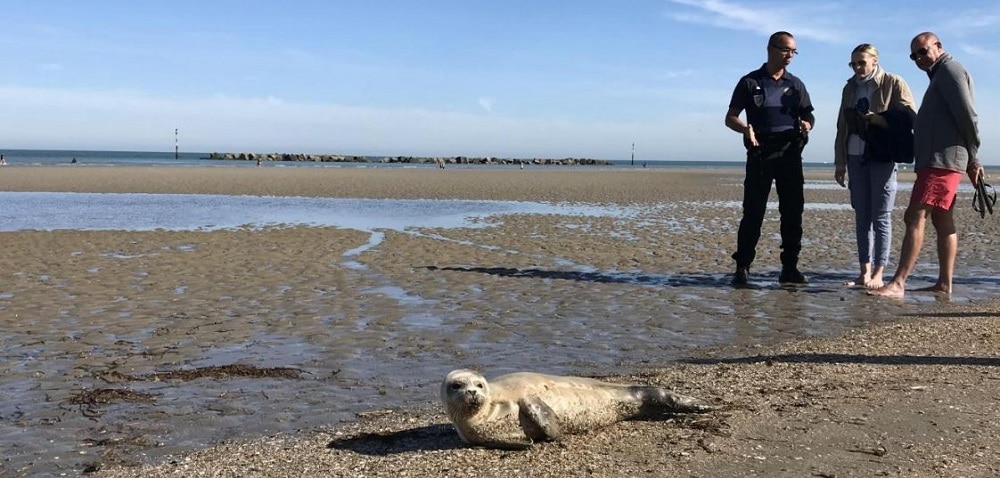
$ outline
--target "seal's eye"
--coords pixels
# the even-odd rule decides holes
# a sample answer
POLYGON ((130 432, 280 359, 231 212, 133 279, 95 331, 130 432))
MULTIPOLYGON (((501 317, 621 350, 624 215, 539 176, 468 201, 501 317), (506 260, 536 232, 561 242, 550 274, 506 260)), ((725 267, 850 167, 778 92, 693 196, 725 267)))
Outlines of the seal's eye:
POLYGON ((477 382, 476 385, 476 387, 481 389, 484 388, 484 383, 482 382, 477 382))
POLYGON ((457 390, 461 389, 461 384, 457 383, 453 383, 449 385, 452 390, 457 390))

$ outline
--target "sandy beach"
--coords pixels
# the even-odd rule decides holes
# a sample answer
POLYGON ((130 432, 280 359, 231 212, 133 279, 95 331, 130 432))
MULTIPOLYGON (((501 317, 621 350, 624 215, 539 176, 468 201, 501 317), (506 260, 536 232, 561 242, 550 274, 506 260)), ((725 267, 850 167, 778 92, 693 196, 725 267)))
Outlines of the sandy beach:
MULTIPOLYGON (((8 438, 0 475, 59 474, 101 476, 627 476, 995 476, 1000 470, 996 449, 1000 426, 996 401, 998 305, 996 217, 978 218, 962 195, 956 217, 962 232, 955 293, 949 298, 909 293, 904 301, 878 300, 841 284, 855 273, 853 222, 846 191, 826 184, 808 188, 803 266, 814 283, 798 291, 778 287, 777 211, 769 211, 754 272, 757 288, 735 291, 727 286, 741 194, 742 170, 552 170, 94 167, 9 167, 0 172, 0 192, 166 193, 339 198, 529 201, 620 206, 630 213, 619 217, 516 214, 481 219, 486 227, 378 231, 380 243, 358 255, 350 252, 371 243, 372 231, 326 227, 271 227, 208 231, 0 231, 2 362, 0 366, 0 425, 8 438), (474 367, 491 376, 520 368, 663 385, 719 405, 718 412, 627 423, 517 453, 463 447, 437 405, 437 385, 449 368, 474 367)), ((931 231, 913 282, 924 286, 936 273, 931 231)), ((894 252, 902 237, 901 215, 909 191, 899 192, 894 252)), ((811 182, 831 182, 830 174, 810 173, 811 182)))

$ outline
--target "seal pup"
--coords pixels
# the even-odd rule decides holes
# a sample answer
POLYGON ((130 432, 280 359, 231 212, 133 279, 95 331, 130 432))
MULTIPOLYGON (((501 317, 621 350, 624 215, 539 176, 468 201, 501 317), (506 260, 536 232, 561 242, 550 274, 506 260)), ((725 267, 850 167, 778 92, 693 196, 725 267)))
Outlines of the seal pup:
POLYGON ((488 382, 480 373, 466 369, 458 369, 449 373, 441 384, 440 393, 447 415, 463 441, 469 444, 504 449, 524 449, 536 442, 557 440, 565 434, 575 434, 610 425, 623 420, 655 416, 670 413, 699 413, 710 411, 713 407, 697 399, 675 393, 661 387, 610 383, 584 377, 558 376, 527 372, 513 373, 499 376, 488 382))

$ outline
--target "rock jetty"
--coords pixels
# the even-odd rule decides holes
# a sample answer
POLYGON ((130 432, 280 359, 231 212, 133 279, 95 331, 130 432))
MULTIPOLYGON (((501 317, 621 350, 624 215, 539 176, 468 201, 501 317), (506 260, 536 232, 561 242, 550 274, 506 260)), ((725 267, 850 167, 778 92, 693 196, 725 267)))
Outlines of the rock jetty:
POLYGON ((277 161, 331 162, 368 162, 367 158, 360 156, 354 156, 330 154, 312 154, 290 153, 223 153, 213 152, 206 158, 212 160, 277 161))
POLYGON ((332 154, 272 153, 223 153, 213 152, 206 158, 214 160, 273 161, 326 162, 379 163, 434 164, 441 166, 446 164, 483 165, 582 165, 586 166, 597 165, 610 165, 611 161, 591 158, 564 158, 560 159, 542 158, 525 159, 521 158, 473 157, 458 156, 454 157, 431 157, 397 156, 376 158, 363 156, 332 154))

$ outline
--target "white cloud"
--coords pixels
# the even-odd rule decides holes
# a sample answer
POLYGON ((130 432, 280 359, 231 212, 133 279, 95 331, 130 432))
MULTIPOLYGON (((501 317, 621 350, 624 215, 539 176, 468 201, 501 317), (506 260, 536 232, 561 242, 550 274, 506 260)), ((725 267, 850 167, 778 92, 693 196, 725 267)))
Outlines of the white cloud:
POLYGON ((493 114, 493 99, 488 97, 479 97, 478 102, 479 106, 489 114, 493 114))
POLYGON ((695 71, 691 69, 686 69, 684 70, 669 71, 664 74, 666 79, 674 79, 688 77, 695 75, 695 71))
POLYGON ((986 9, 978 8, 947 14, 948 20, 935 31, 939 34, 946 49, 954 49, 969 55, 991 60, 1000 59, 1000 52, 991 48, 996 44, 998 38, 996 33, 1000 23, 1000 6, 995 5, 986 9), (951 48, 957 44, 957 48, 951 48))
MULTIPOLYGON (((628 159, 630 143, 636 143, 636 160, 741 160, 744 154, 738 137, 724 128, 721 113, 691 114, 669 114, 657 119, 628 121, 582 121, 523 118, 422 109, 382 108, 296 103, 272 97, 239 97, 163 98, 136 91, 113 90, 67 90, 0 86, 0 103, 17 115, 0 115, 0 143, 9 148, 173 151, 174 129, 178 129, 183 152, 244 151, 358 154, 362 155, 473 156, 628 159)), ((806 161, 828 161, 834 127, 828 122, 819 125, 806 155, 806 161)), ((991 165, 990 145, 1000 144, 990 127, 983 131, 983 157, 991 165)), ((984 91, 979 104, 995 103, 990 91, 984 91)), ((985 110, 981 116, 982 124, 994 124, 985 110)))
POLYGON ((953 12, 949 15, 949 19, 945 25, 945 30, 959 34, 973 30, 993 30, 1000 25, 1000 7, 995 6, 990 9, 970 9, 959 12, 953 12))
POLYGON ((777 31, 790 31, 797 37, 808 38, 822 42, 838 44, 843 42, 844 29, 836 25, 823 26, 823 19, 832 17, 829 10, 839 8, 835 5, 821 5, 811 2, 789 7, 786 3, 769 5, 754 2, 753 7, 747 7, 734 3, 718 0, 670 0, 672 3, 692 7, 694 11, 680 12, 667 12, 668 16, 679 22, 706 25, 726 29, 752 31, 766 36, 777 31))
POLYGON ((975 15, 971 18, 969 20, 967 27, 972 28, 993 29, 1000 25, 1000 14, 992 13, 993 14, 975 15))
POLYGON ((989 49, 974 45, 963 43, 959 45, 959 50, 968 55, 980 57, 988 59, 1000 59, 1000 54, 998 51, 989 49))
MULTIPOLYGON (((681 115, 662 120, 645 122, 616 122, 553 120, 505 117, 421 109, 387 109, 326 104, 301 104, 270 98, 240 98, 225 96, 180 99, 155 97, 136 91, 101 91, 0 87, 0 104, 23 114, 0 116, 0 142, 11 147, 45 149, 172 150, 174 129, 179 128, 181 148, 188 151, 274 151, 385 155, 544 157, 585 157, 623 159, 631 142, 641 145, 644 159, 725 159, 731 156, 705 147, 722 128, 718 115, 703 118, 681 115)), ((729 146, 736 149, 739 142, 734 139, 729 146)))

